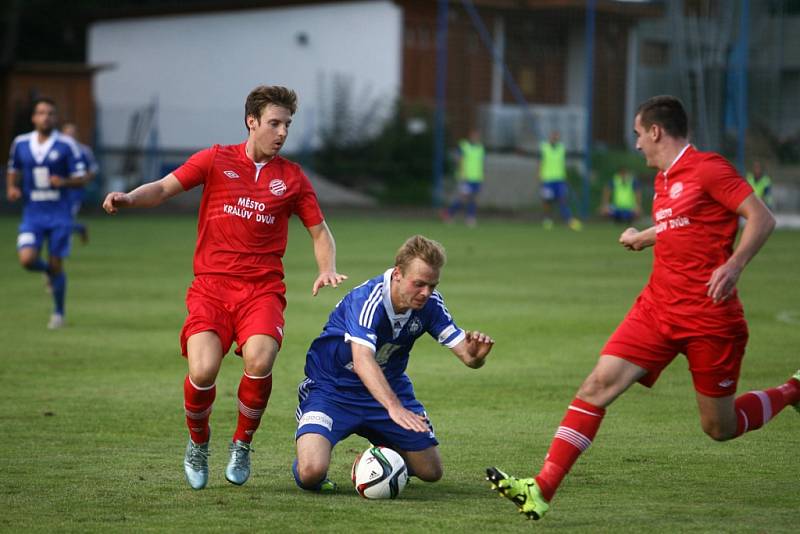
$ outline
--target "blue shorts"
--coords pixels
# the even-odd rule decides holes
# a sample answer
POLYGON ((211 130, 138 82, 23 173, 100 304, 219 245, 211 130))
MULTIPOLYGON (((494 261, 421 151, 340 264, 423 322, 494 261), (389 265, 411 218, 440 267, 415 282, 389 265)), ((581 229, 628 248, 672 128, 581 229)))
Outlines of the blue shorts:
POLYGON ((57 223, 52 222, 44 223, 35 221, 23 220, 18 229, 17 244, 17 250, 28 247, 33 247, 39 252, 45 240, 48 240, 48 249, 49 257, 65 258, 69 256, 71 247, 71 243, 72 225, 71 221, 61 221, 57 223))
POLYGON ((540 189, 540 195, 543 200, 548 202, 566 199, 568 195, 567 183, 564 181, 556 181, 552 182, 543 182, 540 189))
POLYGON ((481 189, 482 182, 461 181, 459 184, 459 192, 463 195, 469 195, 474 196, 478 195, 481 189))
POLYGON ((417 432, 404 429, 393 421, 385 408, 376 402, 354 404, 334 400, 331 395, 316 388, 313 381, 305 379, 298 388, 299 405, 296 413, 298 424, 295 439, 305 434, 312 433, 322 435, 334 446, 340 441, 355 433, 365 438, 375 445, 382 445, 405 451, 419 451, 438 445, 433 428, 422 404, 414 398, 400 399, 405 408, 424 417, 428 425, 429 432, 417 432))

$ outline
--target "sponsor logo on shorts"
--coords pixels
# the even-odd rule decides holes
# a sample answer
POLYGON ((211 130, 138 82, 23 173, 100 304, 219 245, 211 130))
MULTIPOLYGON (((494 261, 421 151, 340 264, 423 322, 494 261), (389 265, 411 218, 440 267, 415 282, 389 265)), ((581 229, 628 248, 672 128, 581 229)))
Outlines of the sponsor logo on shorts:
POLYGON ((683 190, 683 186, 682 182, 675 182, 671 187, 669 193, 670 198, 675 199, 677 199, 681 194, 683 190))
POLYGON ((303 414, 298 423, 298 429, 306 425, 317 425, 325 427, 328 431, 332 430, 333 421, 332 418, 323 412, 315 411, 311 411, 303 414))
POLYGON ((732 378, 728 378, 719 382, 718 385, 723 388, 728 388, 735 384, 735 382, 732 378))
POLYGON ((18 235, 17 242, 17 247, 31 246, 36 244, 36 235, 32 232, 23 232, 18 235))
POLYGON ((234 179, 241 177, 237 174, 237 173, 231 170, 226 170, 222 172, 229 178, 234 179))
POLYGON ((272 179, 269 184, 269 189, 272 194, 276 196, 281 196, 287 191, 287 187, 284 181, 280 179, 272 179))

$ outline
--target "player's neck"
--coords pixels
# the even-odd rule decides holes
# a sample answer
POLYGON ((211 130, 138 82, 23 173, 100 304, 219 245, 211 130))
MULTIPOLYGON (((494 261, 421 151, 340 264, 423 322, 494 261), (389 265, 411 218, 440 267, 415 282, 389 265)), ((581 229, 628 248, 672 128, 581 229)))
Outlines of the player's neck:
POLYGON ((257 164, 265 164, 272 160, 278 154, 268 155, 264 153, 259 150, 256 144, 248 140, 245 149, 247 157, 257 164))
POLYGON ((393 279, 390 283, 390 300, 394 314, 398 315, 402 315, 408 311, 409 307, 403 307, 400 303, 399 305, 400 300, 399 295, 396 294, 395 287, 393 279))
POLYGON ((37 141, 41 144, 45 143, 53 134, 54 131, 52 130, 46 132, 38 130, 36 132, 37 137, 37 141))
POLYGON ((673 165, 680 154, 689 143, 688 139, 684 138, 667 138, 664 145, 659 158, 657 168, 662 172, 666 172, 673 165))

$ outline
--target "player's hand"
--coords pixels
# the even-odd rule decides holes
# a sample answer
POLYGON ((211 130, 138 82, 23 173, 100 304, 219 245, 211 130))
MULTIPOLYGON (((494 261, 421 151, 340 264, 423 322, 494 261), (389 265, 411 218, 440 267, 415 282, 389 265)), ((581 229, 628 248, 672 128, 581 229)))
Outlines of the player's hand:
POLYGON ((392 420, 404 429, 417 432, 429 432, 430 429, 425 418, 421 415, 415 413, 402 407, 398 407, 388 410, 389 415, 392 420))
POLYGON ((642 250, 642 245, 638 242, 639 232, 636 228, 629 227, 620 235, 619 239, 619 243, 624 246, 627 250, 631 250, 636 251, 642 250))
POLYGON ((327 271, 320 274, 315 281, 312 288, 312 295, 316 296, 320 288, 327 286, 338 287, 338 285, 348 278, 346 275, 340 274, 333 271, 327 271))
POLYGON ((50 183, 52 187, 56 188, 60 188, 64 187, 68 184, 69 180, 57 175, 51 175, 50 178, 50 183))
POLYGON ((711 297, 714 303, 726 300, 732 295, 742 271, 743 267, 729 260, 726 263, 714 270, 709 280, 706 285, 708 285, 707 296, 711 297))
POLYGON ((465 340, 467 344, 467 349, 472 358, 478 360, 484 360, 491 350, 495 342, 490 336, 478 331, 467 331, 466 334, 465 340))
POLYGON ((14 202, 19 199, 22 195, 20 188, 16 186, 7 187, 7 200, 10 202, 14 202))
POLYGON ((102 205, 103 209, 110 214, 115 214, 120 207, 127 207, 132 205, 132 200, 129 194, 120 192, 111 192, 106 197, 102 205))

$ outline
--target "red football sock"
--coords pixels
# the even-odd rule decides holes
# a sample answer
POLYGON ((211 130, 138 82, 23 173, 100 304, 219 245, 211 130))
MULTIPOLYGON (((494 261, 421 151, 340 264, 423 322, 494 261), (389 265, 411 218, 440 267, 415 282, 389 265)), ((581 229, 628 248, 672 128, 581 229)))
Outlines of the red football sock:
POLYGON ((595 406, 576 397, 570 405, 554 437, 542 468, 535 479, 545 499, 551 500, 561 482, 580 455, 584 451, 590 446, 597 432, 605 414, 605 409, 595 406))
POLYGON ((792 378, 780 386, 762 391, 752 391, 735 398, 735 408, 737 416, 737 437, 745 433, 762 427, 788 405, 792 405, 800 402, 800 382, 792 378))
POLYGON ((243 374, 238 391, 238 401, 239 411, 237 427, 233 437, 234 441, 239 440, 250 443, 255 432, 259 425, 270 396, 272 387, 272 374, 265 377, 253 377, 243 374))
POLYGON ((184 383, 184 403, 187 425, 189 429, 192 441, 197 444, 202 444, 208 442, 209 438, 209 419, 216 393, 216 389, 215 385, 202 388, 196 386, 187 374, 184 383))

